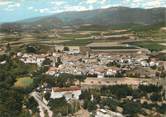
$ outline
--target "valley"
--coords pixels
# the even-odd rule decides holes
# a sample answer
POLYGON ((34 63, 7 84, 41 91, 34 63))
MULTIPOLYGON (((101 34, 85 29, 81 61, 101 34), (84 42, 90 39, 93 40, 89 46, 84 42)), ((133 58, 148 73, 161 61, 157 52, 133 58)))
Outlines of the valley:
POLYGON ((166 113, 166 63, 166 41, 165 8, 153 8, 147 9, 139 8, 117 7, 111 7, 111 8, 82 11, 73 11, 58 13, 48 16, 32 18, 13 22, 0 24, 0 117, 30 117, 165 117, 166 113))

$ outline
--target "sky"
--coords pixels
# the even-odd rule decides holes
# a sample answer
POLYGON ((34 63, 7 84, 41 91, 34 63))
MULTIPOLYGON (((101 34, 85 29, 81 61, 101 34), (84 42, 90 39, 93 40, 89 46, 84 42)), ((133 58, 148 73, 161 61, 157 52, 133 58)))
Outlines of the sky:
POLYGON ((29 18, 43 16, 49 15, 62 12, 69 11, 80 11, 96 9, 114 7, 119 6, 123 6, 135 8, 147 8, 162 7, 166 7, 166 0, 0 0, 0 23, 5 22, 11 22, 29 18))

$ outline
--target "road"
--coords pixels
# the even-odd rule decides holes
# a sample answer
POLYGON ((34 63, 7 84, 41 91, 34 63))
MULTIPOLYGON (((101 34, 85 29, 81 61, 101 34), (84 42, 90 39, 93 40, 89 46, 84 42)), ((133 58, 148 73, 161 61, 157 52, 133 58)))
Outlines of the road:
POLYGON ((86 110, 81 107, 81 109, 73 115, 75 116, 73 117, 90 117, 90 113, 86 110))
POLYGON ((37 92, 33 92, 30 94, 33 98, 34 96, 34 99, 38 102, 40 111, 41 111, 41 117, 44 117, 43 113, 44 115, 44 111, 45 109, 48 113, 48 116, 51 117, 53 117, 53 113, 50 109, 42 100, 42 99, 37 92))

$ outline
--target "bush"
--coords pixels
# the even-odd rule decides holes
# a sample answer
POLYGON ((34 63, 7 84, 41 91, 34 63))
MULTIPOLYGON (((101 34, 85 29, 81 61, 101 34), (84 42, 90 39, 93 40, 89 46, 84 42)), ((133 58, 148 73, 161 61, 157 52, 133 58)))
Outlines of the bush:
POLYGON ((39 112, 38 105, 38 104, 34 98, 32 97, 28 99, 25 105, 26 105, 28 109, 32 110, 33 113, 38 112, 39 112))
POLYGON ((161 92, 162 88, 162 86, 152 85, 153 84, 149 85, 139 85, 138 89, 146 93, 150 93, 154 92, 158 93, 161 92))
POLYGON ((63 51, 64 50, 65 51, 69 51, 69 47, 64 47, 63 51))
POLYGON ((126 102, 128 103, 124 104, 123 108, 124 110, 124 114, 128 114, 132 116, 133 116, 138 113, 141 112, 141 105, 137 103, 131 102, 126 102))
POLYGON ((85 100, 84 103, 83 107, 89 111, 90 112, 91 112, 97 109, 97 107, 95 103, 91 101, 87 100, 85 100))
POLYGON ((166 104, 163 104, 157 108, 157 111, 163 114, 166 114, 166 104))
POLYGON ((26 52, 29 53, 37 53, 39 49, 39 48, 33 45, 30 45, 26 46, 26 52))
POLYGON ((154 101, 161 101, 162 99, 162 98, 161 94, 155 93, 153 93, 150 97, 151 100, 154 101))

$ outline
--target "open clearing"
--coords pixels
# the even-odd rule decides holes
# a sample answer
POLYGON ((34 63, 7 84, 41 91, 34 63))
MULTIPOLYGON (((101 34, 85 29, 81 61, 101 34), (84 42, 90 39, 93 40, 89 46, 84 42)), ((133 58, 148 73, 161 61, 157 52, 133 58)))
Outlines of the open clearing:
POLYGON ((17 78, 17 80, 14 86, 17 88, 26 88, 31 86, 33 82, 33 79, 29 77, 24 77, 20 78, 17 78))

